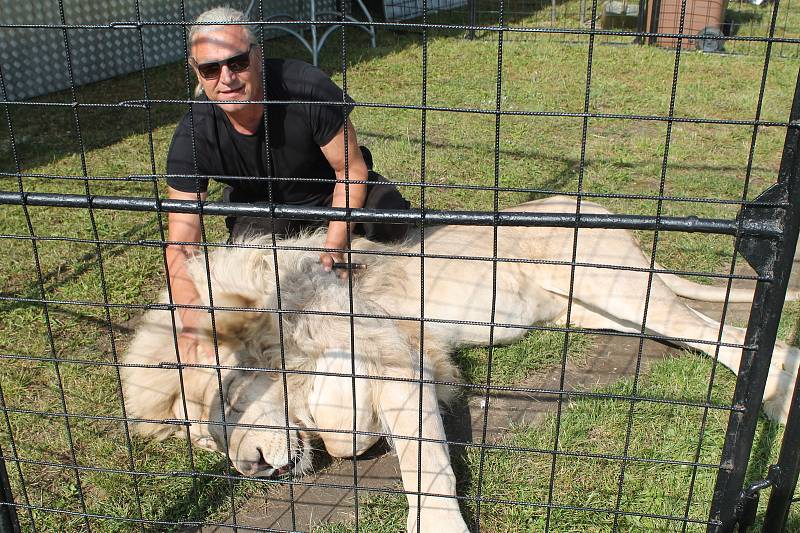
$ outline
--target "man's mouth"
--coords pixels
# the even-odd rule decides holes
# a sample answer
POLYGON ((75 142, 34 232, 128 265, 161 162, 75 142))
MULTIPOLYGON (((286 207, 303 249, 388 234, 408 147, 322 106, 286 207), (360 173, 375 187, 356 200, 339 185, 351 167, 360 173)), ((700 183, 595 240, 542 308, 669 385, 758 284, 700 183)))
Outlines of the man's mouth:
POLYGON ((238 87, 240 88, 221 91, 219 91, 219 94, 224 97, 234 97, 239 95, 243 93, 244 91, 244 87, 238 87))

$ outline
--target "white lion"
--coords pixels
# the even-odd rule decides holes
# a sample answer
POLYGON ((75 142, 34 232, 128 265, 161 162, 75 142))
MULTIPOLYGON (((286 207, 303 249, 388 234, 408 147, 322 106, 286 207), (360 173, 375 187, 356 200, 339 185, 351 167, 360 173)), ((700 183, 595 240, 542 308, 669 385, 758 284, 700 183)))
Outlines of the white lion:
MULTIPOLYGON (((453 381, 458 376, 447 355, 456 346, 488 344, 493 321, 493 343, 512 343, 526 332, 525 326, 543 322, 565 323, 571 284, 571 326, 641 333, 650 263, 629 231, 582 228, 578 234, 574 280, 571 265, 574 241, 573 229, 498 227, 496 257, 506 259, 494 263, 492 227, 444 226, 425 230, 423 267, 419 240, 396 246, 379 245, 362 239, 354 240, 353 261, 368 265, 353 276, 352 309, 348 282, 320 269, 316 252, 302 249, 323 245, 320 233, 282 242, 277 252, 281 318, 272 310, 279 309, 274 257, 269 238, 252 239, 253 247, 219 249, 209 254, 213 306, 227 308, 214 313, 221 373, 207 366, 177 369, 172 325, 168 311, 152 310, 146 313, 124 361, 123 374, 127 410, 142 434, 164 437, 181 431, 180 421, 189 419, 191 439, 197 444, 227 453, 238 471, 247 476, 271 476, 310 468, 312 437, 320 437, 331 456, 348 457, 362 453, 384 434, 389 435, 397 451, 409 506, 408 531, 417 532, 417 512, 421 531, 441 533, 469 531, 461 516, 438 403, 445 392, 433 383, 453 381), (493 269, 496 264, 496 292, 493 299, 493 269)), ((695 284, 672 275, 653 274, 644 330, 715 356, 720 324, 685 305, 678 297, 721 301, 725 290, 695 284)), ((768 417, 785 422, 798 366, 798 350, 779 342, 774 349, 763 405, 768 417)), ((737 373, 743 341, 744 329, 724 325, 718 360, 737 373)), ((510 211, 575 213, 575 199, 555 197, 514 207, 510 211)), ((199 294, 208 295, 205 260, 199 257, 192 268, 199 294)), ((730 301, 751 301, 752 291, 732 290, 730 301)), ((609 213, 603 207, 583 201, 582 213, 609 213)))

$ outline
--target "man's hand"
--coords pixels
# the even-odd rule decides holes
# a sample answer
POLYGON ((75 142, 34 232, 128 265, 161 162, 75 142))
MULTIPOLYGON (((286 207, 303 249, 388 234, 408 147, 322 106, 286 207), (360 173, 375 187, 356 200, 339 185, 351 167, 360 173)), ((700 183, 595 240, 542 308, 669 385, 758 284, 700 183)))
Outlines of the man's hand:
MULTIPOLYGON (((334 263, 340 263, 344 262, 344 257, 342 253, 338 251, 325 251, 320 254, 319 260, 326 272, 330 272, 333 271, 334 263)), ((349 273, 346 269, 337 271, 338 276, 343 279, 347 277, 349 273)), ((326 243, 325 248, 333 248, 335 247, 326 243)))
POLYGON ((338 252, 321 252, 319 259, 321 264, 322 264, 325 271, 328 272, 332 271, 335 263, 343 263, 343 254, 338 252))
MULTIPOLYGON (((331 221, 329 224, 327 238, 324 247, 328 250, 321 253, 319 260, 326 272, 332 272, 335 263, 340 263, 344 262, 344 256, 342 250, 346 249, 348 245, 349 228, 347 223, 340 221, 331 221)), ((347 270, 340 270, 338 273, 339 277, 345 279, 348 275, 347 270)))

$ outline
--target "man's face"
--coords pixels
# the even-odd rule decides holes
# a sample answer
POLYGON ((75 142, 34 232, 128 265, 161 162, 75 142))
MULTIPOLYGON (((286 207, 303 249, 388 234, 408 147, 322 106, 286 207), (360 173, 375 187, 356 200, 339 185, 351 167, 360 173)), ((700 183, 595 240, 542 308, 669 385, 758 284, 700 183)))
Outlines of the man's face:
MULTIPOLYGON (((251 44, 243 27, 231 25, 217 27, 196 37, 192 50, 193 65, 199 81, 209 100, 221 102, 244 102, 250 100, 260 100, 264 97, 261 88, 261 59, 257 48, 251 49, 251 44), (250 64, 248 68, 236 73, 226 64, 222 65, 217 77, 205 78, 197 72, 197 65, 227 60, 232 57, 249 52, 250 64)), ((226 113, 235 113, 255 104, 237 103, 218 104, 226 113)))

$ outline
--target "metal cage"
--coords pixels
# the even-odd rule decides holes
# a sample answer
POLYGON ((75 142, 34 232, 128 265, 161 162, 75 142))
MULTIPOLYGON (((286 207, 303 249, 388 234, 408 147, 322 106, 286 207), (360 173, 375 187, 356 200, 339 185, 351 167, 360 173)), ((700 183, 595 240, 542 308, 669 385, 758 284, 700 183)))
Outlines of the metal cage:
MULTIPOLYGON (((36 349, 14 344, 0 349, 0 410, 3 414, 0 531, 39 530, 61 521, 64 528, 85 530, 208 527, 261 531, 301 531, 314 527, 297 516, 305 492, 344 494, 353 529, 366 531, 365 500, 424 493, 399 489, 387 480, 377 486, 363 481, 364 467, 354 458, 342 479, 321 482, 313 478, 246 479, 235 472, 228 460, 198 454, 189 441, 190 426, 209 422, 188 417, 164 420, 186 434, 174 464, 152 464, 153 450, 131 435, 120 383, 121 349, 141 312, 160 309, 175 339, 178 304, 130 300, 125 282, 109 272, 124 250, 135 249, 152 257, 131 261, 153 269, 145 278, 159 285, 166 270, 166 214, 198 213, 203 225, 205 250, 237 247, 212 232, 222 215, 323 221, 411 223, 422 237, 420 251, 410 254, 422 268, 437 258, 425 253, 424 228, 445 224, 493 228, 494 257, 471 257, 468 249, 459 260, 488 262, 494 266, 492 313, 484 323, 490 338, 485 376, 473 383, 445 382, 470 394, 477 414, 468 432, 469 413, 451 412, 462 432, 451 430, 445 444, 475 453, 476 474, 469 480, 473 493, 454 496, 469 512, 474 531, 485 530, 489 508, 535 510, 547 531, 560 531, 557 512, 581 517, 603 514, 609 531, 634 530, 637 519, 680 530, 747 531, 757 520, 759 491, 772 487, 762 531, 779 531, 786 526, 800 468, 797 383, 778 461, 766 466, 752 459, 762 400, 800 227, 800 76, 786 120, 762 117, 774 47, 796 48, 800 39, 776 35, 781 0, 774 1, 768 34, 727 39, 762 46, 754 113, 719 118, 675 110, 688 42, 696 36, 683 31, 685 1, 674 38, 676 49, 654 51, 671 66, 662 112, 640 103, 624 109, 597 109, 591 94, 607 90, 595 58, 608 38, 656 38, 656 32, 600 29, 601 2, 585 3, 587 16, 578 27, 508 22, 506 3, 492 5, 493 21, 479 17, 475 2, 469 3, 470 22, 446 20, 459 12, 438 11, 422 0, 419 19, 386 13, 387 22, 371 22, 383 34, 415 40, 404 53, 418 58, 418 91, 405 92, 399 80, 385 80, 382 101, 360 98, 351 80, 352 62, 374 45, 350 30, 362 24, 338 10, 339 53, 326 59, 359 109, 373 112, 402 111, 417 120, 418 136, 409 149, 414 165, 406 177, 391 181, 415 200, 415 209, 406 211, 239 204, 166 199, 158 146, 165 145, 161 128, 176 121, 162 109, 186 110, 193 101, 184 29, 203 3, 110 2, 102 18, 72 22, 77 4, 60 0, 52 5, 0 2, 3 59, 0 69, 6 167, 0 170, 0 237, 23 280, 9 279, 0 293, 0 310, 9 328, 23 320, 36 324, 36 349), (538 262, 497 255, 498 229, 512 226, 569 228, 577 238, 590 227, 641 231, 650 236, 648 291, 656 274, 703 276, 726 284, 748 280, 756 286, 733 397, 714 402, 715 360, 702 398, 658 397, 641 392, 645 341, 687 342, 647 333, 643 327, 632 333, 597 332, 601 338, 621 337, 630 342, 631 387, 597 391, 569 388, 567 366, 571 340, 589 332, 579 328, 537 324, 504 324, 495 319, 497 264, 538 262), (739 197, 709 198, 669 188, 670 150, 681 126, 736 128, 747 132, 736 140, 747 153, 739 197), (661 166, 652 191, 636 194, 620 190, 592 190, 587 152, 597 124, 653 125, 663 129, 652 147, 661 166), (507 43, 520 36, 529 48, 551 41, 585 53, 583 81, 567 102, 542 99, 542 107, 517 107, 506 73, 521 52, 507 52, 507 43), (507 180, 502 166, 527 152, 505 143, 511 129, 557 119, 577 123, 576 156, 563 170, 577 179, 563 187, 551 179, 507 180), (547 386, 494 383, 494 333, 503 327, 559 334, 558 356, 547 386), (693 410, 700 421, 689 460, 655 458, 630 449, 638 405, 678 406, 693 410), (431 126, 436 117, 451 114, 488 122, 493 138, 483 161, 492 183, 448 182, 429 169, 433 155, 442 145, 479 142, 474 131, 431 126), (550 415, 555 439, 546 446, 502 441, 489 422, 497 394, 545 397, 556 404, 550 415), (620 405, 622 436, 614 453, 562 447, 570 400, 606 401, 620 405), (735 244, 728 273, 665 268, 655 263, 660 241, 672 232, 723 236, 735 244), (92 137, 95 112, 120 112, 136 118, 142 140, 135 164, 121 160, 114 175, 94 174, 90 147, 120 142, 92 137), (681 513, 624 507, 622 494, 642 464, 658 473, 674 467, 691 472, 681 513), (652 209, 630 214, 526 213, 499 209, 506 195, 560 193, 583 201, 648 201, 652 209), (503 452, 516 460, 533 455, 547 458, 546 480, 530 498, 508 498, 488 487, 489 455, 503 452), (574 504, 557 501, 558 465, 583 460, 583 477, 593 477, 592 464, 611 463, 617 472, 610 502, 574 504), (430 48, 438 37, 462 47, 471 34, 492 45, 489 74, 467 61, 432 69, 430 48), (759 137, 765 129, 786 133, 777 177, 754 199, 749 191, 759 137), (23 133, 25 113, 64 115, 73 147, 50 153, 23 133), (177 506, 152 515, 153 501, 143 502, 143 491, 172 491, 168 484, 187 479, 186 501, 216 501, 216 515, 192 514, 177 506), (464 67, 471 81, 485 89, 480 101, 450 101, 432 90, 434 78, 464 67), (245 503, 250 486, 285 491, 285 514, 279 522, 260 523, 245 503), (74 412, 71 407, 90 381, 105 383, 104 392, 115 398, 113 410, 74 412), (137 65, 124 95, 84 91, 83 84, 127 71, 121 65, 137 65), (78 328, 97 338, 102 358, 70 344, 63 316, 80 316, 78 328), (124 464, 106 464, 103 451, 74 436, 87 428, 100 442, 113 433, 124 464), (705 431, 709 413, 723 413, 727 419, 720 447, 708 443, 705 431), (672 215, 670 208, 677 204, 721 210, 733 206, 737 216, 672 215), (708 506, 695 502, 697 473, 711 471, 716 479, 708 506), (41 152, 71 159, 78 171, 41 172, 41 152), (59 293, 62 278, 79 279, 87 272, 96 277, 84 293, 59 293), (102 494, 112 484, 128 484, 127 503, 116 508, 102 494), (112 217, 128 213, 148 215, 148 223, 120 231, 112 217), (453 209, 456 199, 486 193, 485 209, 453 209), (156 81, 177 72, 184 94, 169 94, 156 81), (61 219, 83 219, 80 232, 58 234, 61 219), (45 248, 56 246, 68 265, 44 258, 45 248), (39 404, 29 391, 47 391, 56 407, 39 404), (736 270, 736 252, 751 265, 752 274, 736 270), (26 101, 45 87, 70 90, 26 101), (455 195, 432 206, 429 196, 442 191, 455 195), (176 72, 150 68, 180 59, 176 72), (85 481, 90 476, 103 476, 110 485, 85 481), (714 448, 711 460, 700 452, 706 445, 714 448), (130 185, 136 193, 114 194, 130 185), (46 420, 35 433, 27 427, 46 420), (51 449, 50 434, 59 436, 51 449)), ((352 309, 353 282, 349 284, 351 338, 358 319, 402 320, 419 329, 423 345, 425 324, 449 321, 425 315, 423 301, 419 318, 365 313, 352 309)), ((263 5, 253 5, 253 23, 265 28, 328 25, 330 20, 273 21, 263 5)), ((286 393, 287 379, 296 373, 283 359, 279 368, 247 368, 275 376, 286 393)), ((320 311, 285 308, 279 298, 276 307, 254 310, 280 317, 320 311)), ((218 378, 212 385, 223 402, 222 370, 218 352, 211 365, 218 378)), ((399 527, 391 510, 375 519, 384 531, 399 527)), ((610 264, 578 264, 574 255, 564 268, 623 269, 610 264)), ((356 379, 394 379, 357 373, 342 376, 353 382, 353 410, 356 379)), ((163 369, 181 372, 192 366, 178 360, 164 363, 163 369)), ((287 401, 284 432, 312 430, 289 423, 287 401)), ((285 245, 275 238, 264 253, 279 254, 285 245)), ((196 305, 214 315, 232 309, 216 305, 196 305)), ((134 287, 134 299, 153 292, 150 287, 134 287)), ((638 139, 647 144, 655 135, 648 129, 638 139)), ((359 435, 355 422, 341 433, 359 435)), ((269 183, 284 176, 252 176, 269 183)), ((434 88, 444 93, 450 80, 434 88)), ((281 350, 286 333, 279 325, 281 350)), ((345 109, 348 102, 326 102, 345 109)), ((264 106, 294 103, 263 101, 264 106)))

